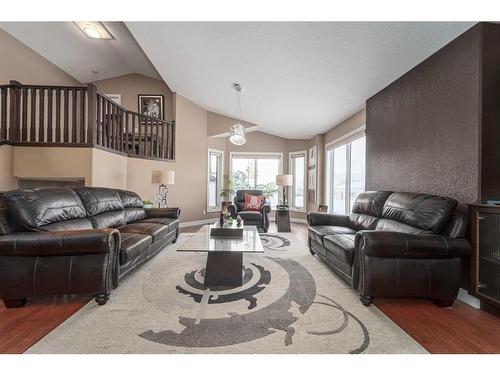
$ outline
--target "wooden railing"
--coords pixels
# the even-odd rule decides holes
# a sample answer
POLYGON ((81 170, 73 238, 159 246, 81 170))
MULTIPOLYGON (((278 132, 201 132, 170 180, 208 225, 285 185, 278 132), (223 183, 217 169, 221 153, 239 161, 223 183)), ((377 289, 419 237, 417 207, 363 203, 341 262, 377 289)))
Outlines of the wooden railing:
POLYGON ((124 153, 131 156, 175 160, 175 123, 147 116, 125 109, 98 91, 94 85, 80 86, 54 86, 24 85, 12 80, 8 85, 0 85, 0 140, 23 145, 67 146, 95 146, 124 153))

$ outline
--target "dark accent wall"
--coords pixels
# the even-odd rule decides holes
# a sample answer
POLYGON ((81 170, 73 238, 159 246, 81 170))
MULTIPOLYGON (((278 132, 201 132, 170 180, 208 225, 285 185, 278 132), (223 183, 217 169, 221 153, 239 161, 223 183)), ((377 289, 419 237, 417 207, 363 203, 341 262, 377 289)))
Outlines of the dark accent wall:
POLYGON ((479 139, 481 119, 481 81, 480 77, 482 26, 476 25, 369 99, 366 104, 367 114, 366 133, 367 137, 366 156, 367 160, 366 185, 368 190, 414 191, 449 196, 458 200, 462 205, 477 200, 479 189, 479 139))

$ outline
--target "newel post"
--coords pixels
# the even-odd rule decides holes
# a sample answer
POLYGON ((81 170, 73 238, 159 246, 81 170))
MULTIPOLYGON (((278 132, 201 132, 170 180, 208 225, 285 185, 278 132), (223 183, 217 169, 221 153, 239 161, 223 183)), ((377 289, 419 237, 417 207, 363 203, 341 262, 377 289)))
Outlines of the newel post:
POLYGON ((21 126, 21 83, 12 79, 9 83, 10 87, 10 100, 9 123, 9 134, 8 139, 15 142, 19 141, 20 130, 21 126))
POLYGON ((88 109, 87 118, 87 143, 93 144, 97 144, 97 120, 98 122, 97 115, 97 89, 95 85, 89 83, 87 86, 87 105, 88 109))

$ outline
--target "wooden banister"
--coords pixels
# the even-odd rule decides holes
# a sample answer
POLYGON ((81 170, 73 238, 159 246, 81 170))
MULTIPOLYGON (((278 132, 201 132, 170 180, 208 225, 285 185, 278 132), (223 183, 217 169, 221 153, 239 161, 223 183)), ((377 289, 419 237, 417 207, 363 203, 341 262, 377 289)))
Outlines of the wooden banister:
POLYGON ((133 156, 144 158, 172 160, 175 158, 175 123, 146 116, 126 109, 98 91, 95 85, 79 86, 24 85, 16 81, 11 81, 6 85, 0 85, 0 140, 25 145, 42 145, 47 147, 79 145, 92 146, 124 153, 133 156))

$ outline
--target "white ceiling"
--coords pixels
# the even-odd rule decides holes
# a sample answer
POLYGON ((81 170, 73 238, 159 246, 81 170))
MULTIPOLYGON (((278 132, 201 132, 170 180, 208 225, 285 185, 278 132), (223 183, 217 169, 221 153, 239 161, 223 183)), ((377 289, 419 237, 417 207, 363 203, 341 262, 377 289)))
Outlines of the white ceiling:
POLYGON ((116 39, 112 40, 97 40, 86 37, 80 29, 72 22, 0 22, 1 28, 78 80, 84 83, 131 73, 138 73, 160 79, 156 71, 122 22, 104 22, 107 28, 116 39), (94 74, 92 70, 100 72, 94 74))
POLYGON ((254 22, 240 23, 204 22, 126 22, 127 26, 162 77, 171 89, 209 110, 234 117, 238 116, 233 81, 243 85, 242 104, 244 120, 258 124, 263 131, 288 138, 310 138, 316 134, 324 132, 364 107, 365 100, 406 72, 473 25, 475 23, 445 22, 377 22, 277 23, 254 22))

